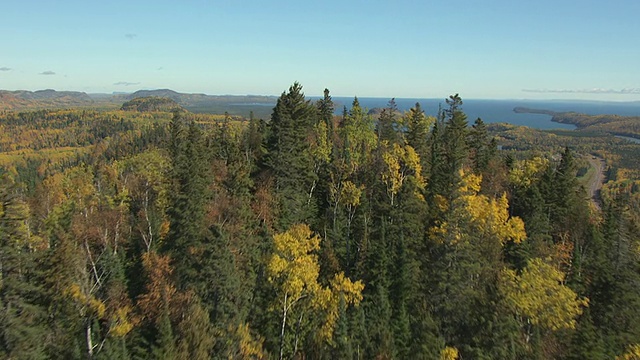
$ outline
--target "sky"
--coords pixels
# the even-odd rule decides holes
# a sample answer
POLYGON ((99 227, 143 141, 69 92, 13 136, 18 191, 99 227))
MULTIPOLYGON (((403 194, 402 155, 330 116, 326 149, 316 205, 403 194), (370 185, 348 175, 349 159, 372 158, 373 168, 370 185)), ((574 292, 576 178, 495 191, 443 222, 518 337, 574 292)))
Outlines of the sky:
POLYGON ((1 0, 0 5, 0 90, 50 89, 82 91, 90 93, 132 92, 141 89, 167 88, 186 93, 279 95, 295 81, 302 83, 306 95, 319 95, 328 87, 334 96, 440 98, 456 93, 467 99, 567 99, 640 101, 640 0, 523 0, 393 1, 363 0, 286 1, 268 0, 149 1, 145 0, 75 1, 1 0))

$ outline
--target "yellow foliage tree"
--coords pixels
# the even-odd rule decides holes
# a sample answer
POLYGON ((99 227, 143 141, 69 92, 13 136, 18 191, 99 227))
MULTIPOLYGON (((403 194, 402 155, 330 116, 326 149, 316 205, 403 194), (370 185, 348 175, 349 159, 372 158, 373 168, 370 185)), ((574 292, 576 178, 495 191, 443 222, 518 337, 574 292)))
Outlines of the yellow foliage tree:
POLYGON ((459 190, 460 194, 456 201, 452 215, 448 220, 431 229, 432 237, 441 242, 445 241, 455 245, 461 241, 469 241, 473 237, 484 239, 492 238, 498 240, 502 246, 509 240, 520 244, 526 237, 524 222, 518 217, 510 217, 508 209, 509 205, 505 194, 497 199, 479 194, 482 177, 471 173, 467 174, 461 171, 462 184, 459 190))
POLYGON ((385 165, 384 171, 382 174, 382 179, 387 188, 387 192, 392 206, 394 203, 395 196, 399 191, 403 184, 408 177, 413 177, 419 189, 424 189, 425 181, 422 175, 422 167, 419 156, 413 148, 408 145, 402 146, 394 142, 391 148, 382 153, 382 159, 385 165))
POLYGON ((456 360, 459 358, 459 354, 458 350, 454 347, 445 347, 440 353, 440 360, 456 360))
POLYGON ((278 289, 279 306, 281 313, 280 358, 283 359, 284 343, 284 338, 287 325, 287 319, 293 307, 298 305, 303 304, 320 314, 324 315, 325 321, 317 333, 322 340, 330 341, 338 316, 339 300, 344 299, 345 303, 358 305, 362 298, 361 293, 364 287, 361 281, 353 282, 341 273, 336 275, 331 282, 330 287, 324 287, 318 283, 319 268, 318 259, 313 252, 318 250, 320 246, 320 238, 311 231, 308 225, 299 224, 293 226, 287 231, 273 236, 275 251, 269 260, 267 267, 270 282, 276 285, 278 289))
POLYGON ((512 169, 509 173, 509 178, 510 182, 516 185, 526 187, 530 186, 536 179, 549 165, 549 161, 544 158, 535 156, 531 159, 527 160, 516 161, 512 169))
POLYGON ((109 334, 110 334, 116 337, 124 337, 133 329, 134 325, 134 321, 132 321, 132 306, 126 305, 118 308, 114 311, 110 318, 109 334))
POLYGON ((140 209, 138 215, 137 229, 147 250, 150 251, 153 245, 164 238, 168 229, 168 220, 166 215, 166 210, 169 205, 169 187, 168 174, 170 166, 169 156, 158 150, 151 150, 132 157, 120 162, 116 161, 114 165, 122 182, 130 197, 132 204, 140 209), (153 216, 158 216, 160 225, 157 229, 153 224, 153 216), (167 227, 166 231, 163 227, 167 227))
POLYGON ((616 360, 640 360, 640 344, 634 344, 629 347, 627 351, 623 355, 616 357, 616 360))
POLYGON ((79 285, 74 283, 64 292, 68 295, 80 309, 80 311, 83 315, 86 313, 90 313, 94 315, 98 318, 104 317, 106 311, 106 307, 102 301, 86 291, 84 291, 79 285))
MULTIPOLYGON (((539 326, 544 329, 553 331, 563 329, 575 329, 576 319, 582 312, 582 308, 588 306, 588 299, 579 299, 575 292, 563 284, 565 275, 554 267, 546 263, 540 258, 531 259, 526 267, 519 276, 514 270, 504 269, 501 274, 503 282, 502 286, 507 304, 525 326, 529 324, 539 326)), ((528 341, 530 333, 528 331, 524 338, 528 341)))
POLYGON ((171 279, 173 270, 170 264, 170 257, 159 255, 152 251, 142 254, 142 262, 144 270, 148 279, 146 283, 146 291, 138 297, 137 303, 137 307, 141 312, 142 317, 157 324, 161 321, 161 315, 163 310, 171 307, 172 303, 181 301, 181 299, 176 300, 180 295, 177 290, 171 279))
POLYGON ((236 352, 227 354, 229 359, 235 358, 248 359, 265 359, 266 356, 263 350, 263 339, 261 338, 256 339, 252 336, 248 323, 243 323, 238 325, 236 329, 232 330, 238 340, 238 347, 236 352))

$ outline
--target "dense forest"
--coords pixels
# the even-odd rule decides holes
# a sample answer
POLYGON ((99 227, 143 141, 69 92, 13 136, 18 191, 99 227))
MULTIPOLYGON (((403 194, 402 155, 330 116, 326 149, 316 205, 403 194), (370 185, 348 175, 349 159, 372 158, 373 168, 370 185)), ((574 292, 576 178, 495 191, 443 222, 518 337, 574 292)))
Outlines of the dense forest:
POLYGON ((487 126, 480 118, 469 124, 459 95, 447 97, 437 117, 426 117, 419 104, 405 113, 399 112, 393 99, 374 117, 357 100, 338 117, 328 89, 317 102, 308 101, 297 82, 279 97, 269 119, 196 114, 179 109, 167 113, 167 102, 155 99, 154 112, 141 112, 138 100, 119 110, 46 110, 0 113, 0 358, 17 359, 554 359, 638 359, 640 353, 640 175, 633 155, 640 146, 613 141, 608 136, 586 146, 585 137, 502 125, 487 126), (596 204, 588 196, 578 176, 593 155, 607 162, 607 180, 596 204))

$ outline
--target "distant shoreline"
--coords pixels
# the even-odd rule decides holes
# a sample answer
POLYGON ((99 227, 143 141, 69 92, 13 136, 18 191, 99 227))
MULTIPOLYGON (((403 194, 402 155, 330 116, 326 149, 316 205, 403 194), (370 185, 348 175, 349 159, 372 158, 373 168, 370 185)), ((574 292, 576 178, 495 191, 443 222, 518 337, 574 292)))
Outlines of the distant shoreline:
POLYGON ((640 120, 640 116, 622 116, 613 114, 609 115, 591 115, 575 112, 558 112, 549 110, 524 107, 518 106, 513 109, 514 113, 527 114, 539 114, 551 116, 551 121, 555 123, 575 125, 576 130, 583 130, 587 129, 607 133, 613 136, 636 143, 640 143, 640 133, 638 133, 636 124, 640 120))

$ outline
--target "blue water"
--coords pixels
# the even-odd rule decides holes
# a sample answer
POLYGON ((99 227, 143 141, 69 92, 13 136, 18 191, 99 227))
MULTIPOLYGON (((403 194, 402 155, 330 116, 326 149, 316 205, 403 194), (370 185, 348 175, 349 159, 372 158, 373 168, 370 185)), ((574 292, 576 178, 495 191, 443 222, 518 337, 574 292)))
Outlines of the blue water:
MULTIPOLYGON (((466 113, 470 125, 479 117, 486 123, 507 123, 541 129, 575 129, 575 125, 554 123, 549 115, 516 113, 512 110, 518 106, 562 112, 571 111, 593 115, 604 114, 614 114, 626 116, 640 116, 640 102, 597 102, 563 101, 513 100, 463 100, 462 110, 466 113)), ((445 99, 415 99, 399 98, 395 100, 399 110, 405 111, 414 106, 418 101, 427 115, 437 115, 439 106, 446 107, 445 99)), ((389 99, 379 98, 358 98, 361 106, 368 109, 387 106, 389 99)), ((353 98, 339 97, 332 97, 336 107, 336 114, 342 114, 343 105, 350 109, 353 98)))

